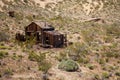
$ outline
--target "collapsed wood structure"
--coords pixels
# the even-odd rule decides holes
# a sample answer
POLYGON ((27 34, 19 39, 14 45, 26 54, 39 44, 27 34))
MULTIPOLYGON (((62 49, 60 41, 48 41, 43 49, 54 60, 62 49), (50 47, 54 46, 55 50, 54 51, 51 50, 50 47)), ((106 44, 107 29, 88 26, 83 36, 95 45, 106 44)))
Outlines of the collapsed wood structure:
POLYGON ((66 40, 65 36, 57 31, 44 31, 43 34, 43 41, 44 39, 43 44, 49 44, 53 46, 54 47, 58 47, 63 46, 66 41, 66 40))
POLYGON ((31 38, 35 38, 38 43, 42 43, 40 44, 44 47, 48 46, 47 47, 49 46, 50 47, 61 47, 65 45, 67 41, 66 37, 67 36, 55 30, 55 28, 51 25, 46 22, 40 21, 36 21, 34 22, 33 22, 27 26, 25 28, 25 37, 29 38, 27 39, 31 38))
POLYGON ((26 39, 24 35, 19 33, 16 33, 15 37, 16 36, 15 38, 18 40, 22 41, 26 41, 26 39))

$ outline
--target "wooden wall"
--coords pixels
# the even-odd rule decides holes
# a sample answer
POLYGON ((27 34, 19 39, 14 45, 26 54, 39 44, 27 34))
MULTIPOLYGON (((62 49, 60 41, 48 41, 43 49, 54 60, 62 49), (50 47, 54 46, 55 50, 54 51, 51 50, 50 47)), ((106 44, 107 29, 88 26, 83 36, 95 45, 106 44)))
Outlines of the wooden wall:
POLYGON ((45 28, 47 27, 42 27, 33 22, 25 28, 25 32, 26 36, 29 35, 27 36, 32 36, 36 37, 37 42, 39 42, 43 44, 43 45, 46 44, 50 45, 54 47, 59 47, 63 46, 66 39, 66 37, 62 34, 58 33, 60 32, 56 32, 55 33, 54 28, 48 28, 50 27, 45 28))
POLYGON ((47 44, 52 46, 55 47, 62 47, 64 44, 64 35, 62 34, 58 35, 52 34, 50 34, 46 32, 44 32, 43 35, 44 36, 43 40, 44 40, 43 44, 47 44))

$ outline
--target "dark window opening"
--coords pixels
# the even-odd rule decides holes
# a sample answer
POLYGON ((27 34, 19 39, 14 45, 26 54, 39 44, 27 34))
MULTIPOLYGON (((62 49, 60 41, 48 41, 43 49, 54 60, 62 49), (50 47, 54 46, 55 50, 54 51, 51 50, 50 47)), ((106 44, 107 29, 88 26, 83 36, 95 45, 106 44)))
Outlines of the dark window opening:
POLYGON ((49 37, 46 37, 45 43, 47 44, 51 44, 50 43, 49 37))
POLYGON ((27 32, 26 35, 31 36, 31 33, 29 32, 27 32))

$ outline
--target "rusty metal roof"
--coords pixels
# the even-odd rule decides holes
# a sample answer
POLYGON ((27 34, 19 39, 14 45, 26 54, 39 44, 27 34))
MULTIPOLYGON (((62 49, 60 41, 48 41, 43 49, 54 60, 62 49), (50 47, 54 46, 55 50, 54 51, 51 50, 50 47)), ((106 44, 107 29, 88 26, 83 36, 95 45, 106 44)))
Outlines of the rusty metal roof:
POLYGON ((34 21, 33 23, 37 24, 39 26, 44 29, 54 29, 54 27, 50 24, 48 22, 40 21, 34 21))

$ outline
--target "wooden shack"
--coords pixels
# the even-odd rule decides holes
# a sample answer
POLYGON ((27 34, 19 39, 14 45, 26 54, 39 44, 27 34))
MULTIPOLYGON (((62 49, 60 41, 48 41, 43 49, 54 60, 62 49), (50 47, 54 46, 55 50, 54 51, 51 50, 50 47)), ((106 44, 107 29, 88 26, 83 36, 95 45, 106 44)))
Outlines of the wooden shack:
POLYGON ((29 25, 26 27, 25 28, 25 35, 28 36, 32 36, 36 37, 37 41, 42 42, 43 41, 42 37, 43 38, 42 34, 43 36, 43 31, 50 31, 54 30, 54 27, 53 27, 49 24, 45 22, 41 21, 36 21, 34 22, 33 22, 29 25))
POLYGON ((44 42, 43 40, 43 45, 49 45, 53 47, 63 47, 64 43, 65 45, 66 39, 64 35, 65 34, 62 34, 57 31, 44 31, 43 34, 43 38, 44 42))
POLYGON ((66 42, 66 36, 65 35, 60 33, 57 31, 55 31, 54 27, 47 23, 47 22, 40 21, 37 21, 33 22, 29 25, 26 27, 25 28, 25 35, 29 37, 28 40, 30 38, 34 38, 32 37, 36 38, 36 41, 42 44, 42 46, 48 45, 52 47, 62 47, 66 42))

